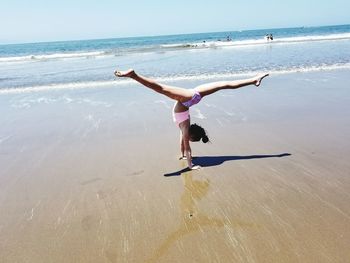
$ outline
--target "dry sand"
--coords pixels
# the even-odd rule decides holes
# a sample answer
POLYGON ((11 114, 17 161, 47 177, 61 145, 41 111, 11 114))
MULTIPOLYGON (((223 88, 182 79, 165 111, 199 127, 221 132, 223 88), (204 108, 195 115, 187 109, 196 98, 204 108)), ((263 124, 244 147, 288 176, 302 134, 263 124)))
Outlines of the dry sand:
MULTIPOLYGON (((185 171, 185 161, 178 161, 178 132, 171 120, 171 101, 136 85, 132 87, 34 93, 1 96, 0 143, 0 262, 350 262, 350 93, 348 82, 349 70, 270 76, 258 90, 252 87, 234 91, 224 91, 205 99, 191 110, 192 121, 200 123, 207 129, 212 140, 211 144, 193 144, 194 162, 203 166, 199 171, 185 171)), ((180 82, 174 84, 191 86, 198 83, 180 82)))

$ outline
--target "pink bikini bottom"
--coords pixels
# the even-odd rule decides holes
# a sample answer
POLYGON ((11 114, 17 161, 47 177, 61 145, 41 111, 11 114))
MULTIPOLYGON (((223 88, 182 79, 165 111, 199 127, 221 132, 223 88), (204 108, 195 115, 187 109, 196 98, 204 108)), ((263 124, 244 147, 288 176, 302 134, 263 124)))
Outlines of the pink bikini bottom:
POLYGON ((199 92, 195 89, 193 89, 194 94, 193 94, 192 98, 188 101, 184 102, 182 102, 183 105, 188 108, 198 103, 201 99, 202 98, 199 92))

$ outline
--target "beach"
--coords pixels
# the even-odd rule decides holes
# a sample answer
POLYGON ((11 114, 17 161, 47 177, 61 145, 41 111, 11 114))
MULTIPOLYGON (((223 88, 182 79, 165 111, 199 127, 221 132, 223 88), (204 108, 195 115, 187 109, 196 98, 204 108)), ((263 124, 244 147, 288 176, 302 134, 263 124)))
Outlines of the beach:
MULTIPOLYGON (((179 131, 171 117, 173 101, 132 82, 120 85, 124 81, 119 79, 100 87, 84 88, 46 89, 30 92, 5 92, 0 94, 0 215, 0 262, 346 262, 350 257, 350 171, 350 102, 348 78, 350 72, 347 68, 272 74, 257 88, 252 86, 236 90, 225 90, 205 98, 191 109, 191 121, 202 125, 207 131, 211 140, 210 144, 192 143, 193 162, 203 167, 198 171, 186 171, 186 161, 179 161, 179 131)), ((186 87, 193 87, 209 80, 190 78, 165 80, 168 84, 186 87)))

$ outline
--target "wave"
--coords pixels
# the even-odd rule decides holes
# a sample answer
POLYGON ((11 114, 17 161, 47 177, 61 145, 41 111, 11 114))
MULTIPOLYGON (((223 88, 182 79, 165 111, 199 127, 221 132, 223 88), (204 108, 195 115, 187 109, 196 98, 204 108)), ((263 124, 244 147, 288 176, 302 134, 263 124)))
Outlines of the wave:
MULTIPOLYGON (((96 81, 82 82, 60 83, 56 83, 44 85, 31 86, 27 86, 11 88, 4 88, 0 89, 0 94, 12 94, 21 93, 36 92, 60 90, 65 89, 63 90, 70 89, 92 88, 94 88, 107 87, 115 84, 117 82, 115 81, 112 80, 108 81, 96 81)), ((130 80, 121 80, 123 81, 118 81, 118 84, 121 85, 131 82, 130 80)))
POLYGON ((108 53, 104 51, 93 51, 89 52, 83 52, 63 53, 48 54, 38 55, 28 55, 24 56, 4 57, 0 57, 0 63, 3 62, 24 62, 37 61, 48 60, 61 59, 80 58, 84 57, 86 58, 99 56, 108 55, 108 53))
POLYGON ((0 63, 18 63, 29 62, 64 59, 85 58, 91 58, 107 56, 115 56, 130 53, 143 53, 175 50, 209 48, 226 48, 224 47, 238 48, 252 46, 297 43, 317 41, 325 41, 350 39, 350 33, 340 33, 342 34, 337 34, 306 36, 299 36, 279 38, 276 35, 272 41, 267 41, 262 36, 261 39, 251 39, 227 41, 207 41, 188 43, 156 44, 148 46, 118 48, 95 51, 66 52, 62 53, 46 54, 39 54, 18 56, 0 57, 0 63))
MULTIPOLYGON (((136 83, 132 80, 126 79, 119 80, 94 81, 84 82, 62 83, 58 83, 45 85, 5 88, 0 88, 0 95, 11 94, 18 94, 25 93, 38 92, 62 90, 86 89, 86 88, 121 87, 131 85, 136 83)), ((216 80, 232 78, 239 78, 251 76, 255 75, 262 72, 262 70, 257 71, 236 72, 228 73, 222 73, 206 74, 183 76, 168 76, 156 78, 155 79, 160 82, 190 81, 197 80, 206 80, 204 81, 216 80)), ((272 70, 265 70, 271 75, 279 75, 295 73, 302 73, 322 71, 326 71, 346 69, 350 69, 350 63, 346 63, 344 64, 338 64, 318 66, 304 67, 295 67, 286 69, 272 70)))
POLYGON ((189 43, 165 44, 160 46, 163 48, 170 49, 193 48, 205 48, 228 47, 239 47, 259 45, 274 44, 283 44, 302 42, 322 41, 350 39, 350 33, 344 33, 340 34, 321 35, 307 36, 290 37, 278 38, 275 37, 273 41, 268 41, 264 38, 258 39, 236 40, 227 41, 223 40, 211 41, 205 41, 199 42, 189 43))

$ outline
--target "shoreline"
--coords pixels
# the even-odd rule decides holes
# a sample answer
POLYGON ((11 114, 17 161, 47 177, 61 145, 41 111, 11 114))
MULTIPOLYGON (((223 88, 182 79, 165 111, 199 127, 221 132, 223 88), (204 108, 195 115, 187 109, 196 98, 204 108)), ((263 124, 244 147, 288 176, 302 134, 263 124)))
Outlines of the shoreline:
MULTIPOLYGON (((113 88, 118 87, 133 86, 136 82, 126 79, 114 79, 112 80, 83 82, 65 83, 53 83, 45 85, 6 88, 6 87, 0 89, 0 95, 33 93, 42 92, 50 92, 48 91, 56 92, 62 90, 80 90, 89 89, 96 90, 94 89, 113 88)), ((202 82, 204 81, 209 82, 230 79, 247 78, 258 74, 265 71, 258 70, 260 71, 254 71, 242 73, 233 73, 190 76, 160 77, 154 77, 155 80, 159 82, 169 83, 173 83, 189 81, 194 82, 198 81, 202 82)), ((279 76, 301 74, 314 73, 345 72, 350 71, 350 63, 346 63, 342 65, 334 65, 319 67, 298 68, 287 70, 266 70, 270 75, 279 76)))

